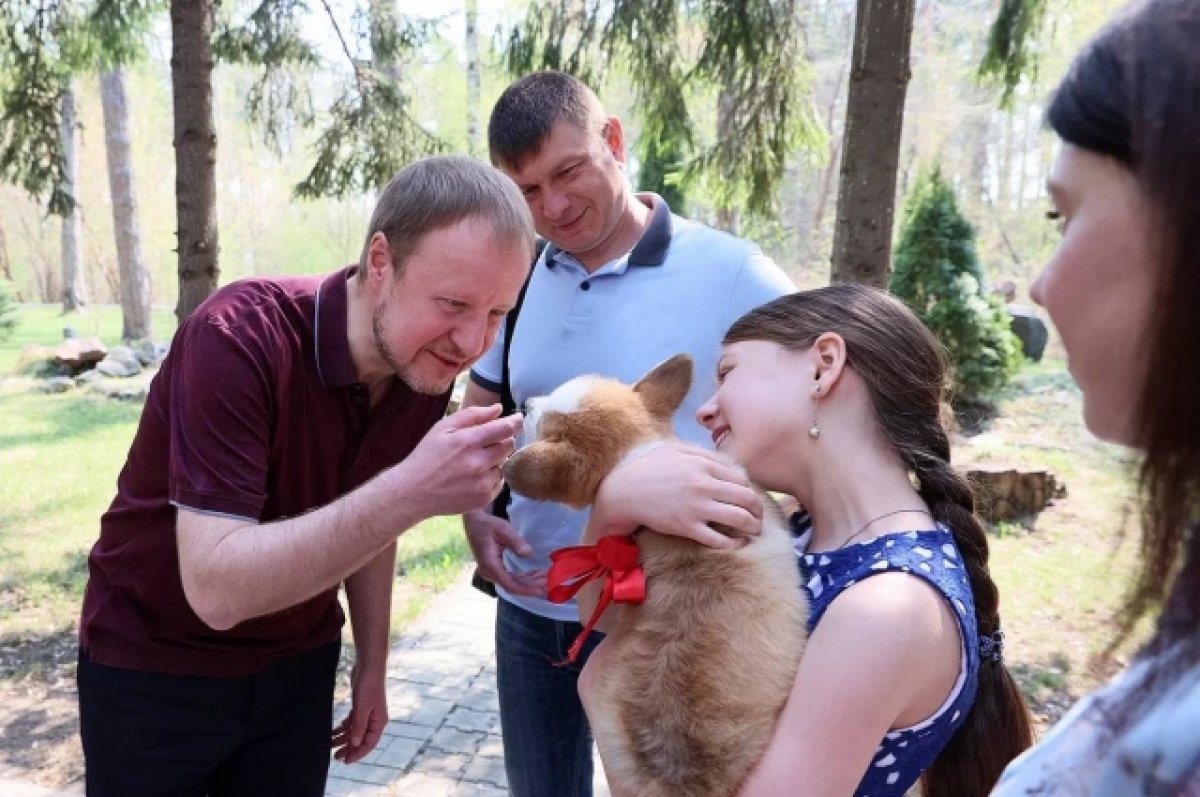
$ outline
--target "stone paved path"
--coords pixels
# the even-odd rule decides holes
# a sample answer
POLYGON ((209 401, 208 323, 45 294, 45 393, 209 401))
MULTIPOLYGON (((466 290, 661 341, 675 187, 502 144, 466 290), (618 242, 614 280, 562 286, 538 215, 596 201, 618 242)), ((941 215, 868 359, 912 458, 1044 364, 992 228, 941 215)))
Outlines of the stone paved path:
MULTIPOLYGON (((326 796, 379 797, 383 795, 409 797, 500 797, 507 794, 496 692, 494 660, 494 628, 495 602, 472 588, 465 577, 440 595, 394 646, 389 657, 388 690, 390 720, 378 748, 360 762, 350 766, 332 762, 326 796)), ((609 795, 597 759, 596 797, 609 795)), ((348 706, 340 706, 338 719, 348 711, 348 706)))

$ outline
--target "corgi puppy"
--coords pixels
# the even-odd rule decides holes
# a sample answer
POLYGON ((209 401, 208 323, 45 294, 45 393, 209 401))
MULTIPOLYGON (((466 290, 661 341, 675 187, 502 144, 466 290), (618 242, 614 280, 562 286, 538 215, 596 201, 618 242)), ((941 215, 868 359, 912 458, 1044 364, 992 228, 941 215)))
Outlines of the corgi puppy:
MULTIPOLYGON (((618 794, 642 797, 727 797, 736 794, 765 751, 791 689, 805 641, 808 610, 790 535, 779 507, 764 493, 762 533, 735 550, 718 550, 644 527, 635 532, 646 588, 644 603, 614 606, 610 634, 591 656, 583 677, 592 683, 587 708, 603 765, 618 794)), ((579 508, 592 504, 602 479, 629 455, 670 437, 672 418, 692 383, 692 359, 680 354, 655 367, 633 387, 593 375, 576 378, 527 406, 526 445, 509 459, 502 471, 512 489, 530 498, 560 502, 579 508)))

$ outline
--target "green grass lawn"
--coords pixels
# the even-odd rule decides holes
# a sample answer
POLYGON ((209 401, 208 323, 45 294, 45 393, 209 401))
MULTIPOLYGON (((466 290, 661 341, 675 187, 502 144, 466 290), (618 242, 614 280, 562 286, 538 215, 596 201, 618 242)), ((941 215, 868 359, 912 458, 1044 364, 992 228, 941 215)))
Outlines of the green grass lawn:
MULTIPOLYGON (((100 307, 83 314, 62 315, 56 306, 23 305, 15 336, 0 343, 0 490, 0 642, 60 634, 75 625, 86 576, 86 555, 98 534, 99 518, 113 497, 116 480, 140 416, 141 407, 80 392, 50 395, 29 392, 29 380, 3 377, 11 372, 23 344, 52 345, 62 338, 62 326, 71 325, 80 336, 96 334, 110 345, 119 342, 121 323, 119 307, 100 307)), ((455 579, 470 556, 457 518, 435 518, 403 535, 400 541, 392 626, 397 631, 418 615, 431 596, 455 579)), ((175 322, 169 309, 155 312, 156 340, 167 340, 175 322)))
POLYGON ((98 519, 112 498, 117 473, 121 467, 140 412, 140 407, 85 395, 47 395, 0 392, 0 488, 0 637, 13 633, 25 635, 57 631, 75 621, 86 575, 85 555, 98 534, 98 519))

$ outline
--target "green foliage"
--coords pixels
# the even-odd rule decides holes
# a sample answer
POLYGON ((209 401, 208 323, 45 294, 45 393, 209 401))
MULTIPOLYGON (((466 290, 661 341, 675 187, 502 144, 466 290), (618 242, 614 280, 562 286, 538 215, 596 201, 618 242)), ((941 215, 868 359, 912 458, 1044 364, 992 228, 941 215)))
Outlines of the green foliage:
POLYGON ((823 144, 823 135, 807 96, 808 72, 801 48, 802 37, 795 0, 706 0, 700 3, 677 0, 614 0, 580 5, 577 0, 533 0, 523 21, 510 32, 506 53, 506 67, 516 75, 542 68, 564 70, 595 86, 606 77, 610 68, 619 63, 629 75, 636 92, 647 147, 680 147, 685 158, 680 174, 685 183, 704 189, 721 208, 743 203, 750 213, 770 215, 782 179, 787 155, 798 147, 823 144), (713 144, 702 146, 687 100, 690 93, 709 97, 715 87, 730 97, 720 135, 713 144), (700 40, 698 56, 689 59, 687 39, 700 40))
POLYGON ((687 197, 680 178, 685 148, 685 143, 677 139, 662 140, 643 134, 639 139, 638 146, 640 161, 638 176, 638 187, 642 190, 654 192, 662 196, 672 211, 678 214, 685 214, 687 197))
POLYGON ((105 69, 134 63, 144 56, 144 36, 150 29, 156 16, 166 12, 168 0, 95 0, 95 4, 86 21, 86 31, 93 45, 92 60, 100 67, 105 69))
POLYGON ((946 347, 953 371, 956 398, 977 399, 1002 387, 1021 365, 1020 344, 1010 330, 1007 313, 998 298, 984 294, 982 272, 976 255, 973 229, 958 210, 953 191, 937 167, 920 176, 906 206, 904 226, 895 253, 890 292, 906 302, 946 347))
POLYGON ((409 99, 395 81, 373 70, 361 72, 356 86, 346 91, 330 109, 330 121, 315 145, 315 162, 309 174, 295 188, 296 196, 311 198, 321 196, 346 197, 381 188, 401 169, 412 160, 444 150, 443 142, 423 128, 410 114, 409 99))
POLYGON ((1038 45, 1046 15, 1047 0, 1001 0, 1000 8, 990 30, 986 51, 978 69, 979 78, 999 84, 1001 91, 1000 106, 1012 110, 1015 90, 1023 77, 1032 83, 1036 82, 1039 63, 1038 45))
POLYGON ((77 37, 66 32, 77 30, 78 23, 65 5, 58 3, 48 6, 28 0, 14 0, 0 5, 0 103, 0 179, 20 186, 32 195, 45 198, 51 213, 66 214, 73 206, 74 200, 64 187, 66 165, 59 138, 62 98, 69 84, 77 37))
POLYGON ((369 14, 356 16, 360 27, 364 27, 372 50, 371 64, 364 66, 354 59, 349 44, 342 38, 343 49, 353 66, 354 76, 330 108, 328 123, 314 146, 314 164, 309 173, 295 188, 296 196, 310 198, 322 196, 345 197, 382 188, 397 172, 414 159, 443 151, 446 143, 422 126, 412 113, 411 99, 399 78, 400 64, 418 51, 433 35, 436 26, 431 21, 397 17, 386 5, 371 2, 369 14))
POLYGON ((15 298, 15 290, 10 282, 6 280, 0 280, 0 340, 5 340, 14 332, 17 322, 17 310, 15 298))
POLYGON ((312 101, 306 74, 320 62, 318 51, 301 37, 299 15, 308 11, 305 0, 261 0, 245 20, 238 25, 227 19, 213 38, 214 55, 221 61, 262 67, 246 96, 246 109, 250 121, 259 126, 263 141, 274 153, 281 154, 286 134, 296 126, 306 127, 313 122, 312 101))
POLYGON ((705 31, 700 58, 688 78, 716 84, 726 104, 715 144, 697 153, 686 175, 713 196, 718 207, 744 207, 750 214, 770 215, 790 154, 800 147, 815 150, 825 147, 826 137, 809 95, 810 69, 801 47, 803 40, 795 4, 789 0, 710 0, 699 5, 705 31))
POLYGON ((76 202, 64 187, 65 160, 59 130, 62 119, 61 102, 75 73, 127 63, 141 54, 141 37, 150 24, 151 15, 163 9, 160 0, 97 0, 91 10, 84 14, 84 4, 67 0, 11 0, 0 4, 0 108, 0 179, 20 186, 35 197, 45 197, 50 213, 66 215, 76 202))

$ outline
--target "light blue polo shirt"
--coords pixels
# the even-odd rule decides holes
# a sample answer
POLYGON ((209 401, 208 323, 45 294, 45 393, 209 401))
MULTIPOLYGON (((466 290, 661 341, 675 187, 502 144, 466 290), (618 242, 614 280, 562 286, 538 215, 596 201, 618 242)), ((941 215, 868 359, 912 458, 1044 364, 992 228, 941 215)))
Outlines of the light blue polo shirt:
MULTIPOLYGON (((711 448, 710 434, 694 420, 695 411, 716 391, 715 370, 722 338, 732 323, 750 309, 796 289, 793 283, 757 246, 701 224, 673 215, 660 196, 642 193, 638 198, 652 207, 651 221, 632 252, 609 262, 590 274, 576 258, 550 244, 534 267, 524 303, 517 321, 509 355, 511 390, 518 407, 530 398, 546 395, 570 379, 583 374, 601 374, 632 384, 658 363, 682 351, 693 356, 695 365, 694 385, 674 419, 674 432, 682 439, 711 448)), ((574 510, 559 504, 527 499, 514 493, 509 509, 510 521, 534 549, 530 557, 518 557, 506 551, 506 565, 514 572, 548 568, 551 551, 578 543, 588 516, 587 510, 574 510)), ((473 367, 470 378, 486 389, 500 392, 504 333, 502 329, 495 344, 473 367)), ((574 603, 555 605, 543 599, 515 596, 500 590, 502 597, 538 615, 559 620, 578 621, 574 603)))

